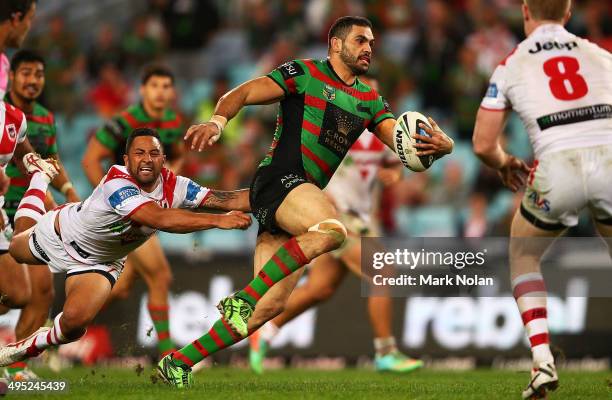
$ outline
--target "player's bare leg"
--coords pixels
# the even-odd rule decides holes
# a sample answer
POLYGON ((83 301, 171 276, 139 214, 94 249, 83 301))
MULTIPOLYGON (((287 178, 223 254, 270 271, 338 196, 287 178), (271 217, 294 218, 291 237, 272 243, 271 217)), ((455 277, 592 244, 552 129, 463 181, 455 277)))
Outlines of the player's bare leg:
MULTIPOLYGON (((66 298, 62 312, 55 317, 53 326, 49 328, 41 328, 28 337, 15 343, 0 348, 0 366, 4 366, 30 358, 35 357, 48 348, 75 341, 84 335, 87 327, 105 303, 111 290, 111 284, 105 276, 97 273, 86 273, 67 277, 65 286, 66 298)), ((11 244, 12 253, 18 261, 26 262, 35 257, 29 250, 27 240, 28 232, 26 231, 17 236, 11 244), (29 256, 26 251, 25 246, 28 246, 29 256), (19 255, 24 255, 21 259, 19 255)))
POLYGON ((547 317, 547 296, 546 289, 540 269, 540 260, 552 241, 551 239, 563 233, 563 229, 559 230, 547 230, 538 228, 525 219, 518 209, 512 221, 510 244, 510 266, 513 291, 531 346, 533 363, 532 378, 527 388, 523 393, 523 398, 530 399, 545 398, 547 390, 555 390, 559 384, 553 356, 550 350, 547 317))
POLYGON ((216 322, 208 333, 172 355, 161 360, 158 367, 163 377, 180 377, 183 382, 172 382, 177 386, 188 386, 190 378, 190 372, 181 373, 178 368, 186 370, 207 356, 239 341, 281 312, 298 278, 294 272, 299 271, 311 259, 341 246, 346 236, 346 229, 336 218, 336 210, 322 191, 312 184, 302 184, 291 191, 276 212, 276 222, 281 229, 294 236, 262 234, 258 240, 255 266, 259 271, 256 278, 244 289, 221 301, 222 318, 216 322))
POLYGON ((10 309, 18 308, 22 308, 26 306, 30 300, 31 296, 31 291, 30 280, 27 273, 26 266, 15 262, 9 254, 5 253, 0 256, 0 304, 3 306, 2 315, 10 309))
MULTIPOLYGON (((326 301, 333 295, 345 276, 347 271, 341 262, 327 253, 316 258, 310 265, 306 282, 293 290, 286 303, 283 312, 263 325, 260 329, 249 336, 250 344, 249 356, 251 368, 257 373, 263 373, 263 364, 270 342, 273 338, 284 325, 316 304, 326 301)), ((278 284, 282 285, 283 281, 278 284)), ((263 262, 267 261, 268 257, 263 262)))
MULTIPOLYGON (((15 330, 15 336, 17 340, 25 339, 40 327, 46 324, 49 317, 49 313, 53 300, 54 295, 53 280, 52 274, 46 265, 31 265, 27 266, 31 284, 32 295, 30 300, 21 312, 15 330)), ((6 376, 12 380, 22 381, 39 380, 34 372, 28 368, 26 362, 17 362, 7 367, 6 372, 6 376)))

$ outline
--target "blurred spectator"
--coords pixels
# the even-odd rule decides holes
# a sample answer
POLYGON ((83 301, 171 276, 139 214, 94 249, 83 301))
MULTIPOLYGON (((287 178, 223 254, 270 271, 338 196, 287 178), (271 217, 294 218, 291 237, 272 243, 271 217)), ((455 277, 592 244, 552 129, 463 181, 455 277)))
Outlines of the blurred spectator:
POLYGON ((452 103, 453 116, 455 120, 458 137, 465 140, 471 140, 474 124, 475 117, 488 83, 488 77, 477 68, 477 55, 473 48, 465 45, 459 51, 458 63, 451 70, 448 84, 453 93, 453 105, 452 103))
POLYGON ((140 15, 136 17, 131 25, 132 29, 123 39, 121 45, 122 49, 125 54, 128 64, 136 69, 148 63, 153 62, 160 56, 162 48, 162 39, 159 33, 150 32, 154 29, 154 23, 149 15, 140 15))
POLYGON ((51 94, 44 97, 49 108, 71 115, 75 112, 79 102, 78 95, 78 82, 82 78, 85 67, 85 60, 79 47, 74 33, 66 29, 65 21, 62 16, 56 15, 49 19, 47 29, 40 35, 33 38, 31 47, 37 49, 46 60, 46 93, 51 94))
POLYGON ((150 0, 151 5, 153 10, 157 10, 161 14, 169 39, 169 48, 176 50, 190 50, 197 49, 206 44, 211 34, 218 29, 220 20, 218 10, 214 0, 150 0))
POLYGON ((474 33, 470 34, 466 40, 467 45, 472 48, 477 56, 477 61, 478 69, 487 77, 491 75, 496 67, 514 48, 518 44, 513 35, 504 22, 500 17, 498 9, 494 7, 489 0, 483 0, 480 5, 480 10, 476 15, 476 21, 477 29, 474 33))
POLYGON ((425 109, 432 108, 437 108, 445 112, 450 112, 452 100, 452 93, 446 82, 448 73, 455 58, 457 49, 456 37, 452 23, 452 16, 447 4, 440 0, 429 0, 426 7, 426 15, 419 19, 421 23, 415 45, 407 57, 411 71, 417 77, 416 82, 422 95, 425 109))
POLYGON ((584 28, 582 32, 578 32, 578 34, 584 36, 595 43, 609 51, 612 51, 612 6, 610 1, 589 0, 584 7, 583 12, 584 28))
MULTIPOLYGON (((204 100, 197 106, 195 120, 199 123, 209 120, 212 116, 217 103, 220 98, 231 89, 227 77, 223 75, 220 75, 214 78, 212 92, 210 96, 204 100)), ((231 146, 235 144, 238 139, 239 130, 244 112, 242 109, 239 113, 230 120, 224 129, 221 139, 223 143, 231 146)))
POLYGON ((470 189, 464 184, 463 177, 463 171, 461 165, 457 162, 450 159, 446 163, 441 179, 437 180, 428 173, 429 183, 426 190, 427 194, 428 204, 435 205, 444 205, 449 206, 458 211, 464 207, 468 198, 470 189))
POLYGON ((111 62, 107 62, 100 67, 99 72, 99 80, 89 91, 87 98, 94 107, 98 115, 104 118, 109 118, 118 113, 128 105, 130 88, 124 79, 120 71, 115 64, 111 62))
POLYGON ((467 213, 463 228, 463 237, 482 237, 486 235, 488 227, 487 212, 487 197, 483 194, 479 192, 474 192, 469 199, 467 213))
POLYGON ((275 36, 276 31, 270 3, 262 0, 253 1, 251 12, 246 21, 246 29, 248 37, 248 41, 249 47, 257 58, 269 48, 275 36))
POLYGON ((123 51, 118 42, 115 36, 113 28, 110 24, 102 24, 99 29, 94 42, 88 51, 87 56, 87 69, 90 80, 98 80, 102 68, 110 64, 114 65, 119 70, 123 70, 125 58, 123 51))

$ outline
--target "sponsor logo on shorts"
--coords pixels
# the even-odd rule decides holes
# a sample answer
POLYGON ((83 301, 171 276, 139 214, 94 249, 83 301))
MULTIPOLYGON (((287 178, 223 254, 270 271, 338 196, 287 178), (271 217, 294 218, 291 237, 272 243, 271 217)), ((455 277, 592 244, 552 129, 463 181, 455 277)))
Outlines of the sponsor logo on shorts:
POLYGON ((304 183, 305 179, 300 176, 296 174, 287 174, 280 178, 281 183, 286 189, 290 188, 296 184, 297 183, 304 183))
POLYGON ((542 130, 557 126, 581 122, 593 120, 612 118, 612 105, 608 104, 598 104, 596 105, 578 108, 562 111, 543 116, 537 119, 538 126, 542 130))
POLYGON ((550 204, 549 200, 540 197, 538 193, 534 191, 533 191, 528 195, 528 199, 531 201, 532 205, 541 210, 545 212, 550 212, 550 204))
POLYGON ((140 191, 136 187, 132 186, 126 186, 119 189, 112 194, 109 198, 109 202, 112 207, 116 208, 120 206, 128 199, 132 197, 140 194, 140 191))

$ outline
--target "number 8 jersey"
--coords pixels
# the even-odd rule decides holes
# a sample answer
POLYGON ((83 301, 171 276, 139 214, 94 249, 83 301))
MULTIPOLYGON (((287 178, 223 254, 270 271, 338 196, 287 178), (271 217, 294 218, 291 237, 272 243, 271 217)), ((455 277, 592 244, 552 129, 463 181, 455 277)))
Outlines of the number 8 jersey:
POLYGON ((486 94, 480 108, 497 111, 503 111, 512 108, 518 113, 528 131, 536 158, 546 153, 578 148, 612 144, 612 55, 591 42, 570 33, 558 24, 544 24, 535 29, 494 71, 486 94))

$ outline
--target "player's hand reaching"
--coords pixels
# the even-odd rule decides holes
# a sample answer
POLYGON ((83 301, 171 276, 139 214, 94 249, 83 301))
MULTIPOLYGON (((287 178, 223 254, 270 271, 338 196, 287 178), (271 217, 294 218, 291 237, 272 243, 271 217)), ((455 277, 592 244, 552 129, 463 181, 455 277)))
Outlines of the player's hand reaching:
POLYGON ((219 127, 215 123, 209 122, 193 125, 190 127, 184 137, 184 139, 187 143, 191 142, 190 150, 196 150, 200 153, 207 145, 212 146, 219 138, 221 134, 219 127))
POLYGON ((421 156, 434 155, 437 159, 452 152, 454 145, 453 140, 445 134, 431 117, 428 117, 428 121, 431 127, 421 123, 419 126, 430 136, 417 134, 412 135, 413 138, 423 141, 420 143, 415 143, 414 146, 417 150, 416 156, 421 156))
POLYGON ((228 214, 219 215, 219 219, 217 223, 217 227, 221 229, 238 229, 245 230, 251 225, 252 221, 250 215, 247 214, 240 211, 230 211, 228 214))
POLYGON ((531 170, 524 161, 512 155, 508 155, 504 165, 497 171, 504 185, 514 192, 518 191, 525 183, 525 180, 531 170))

